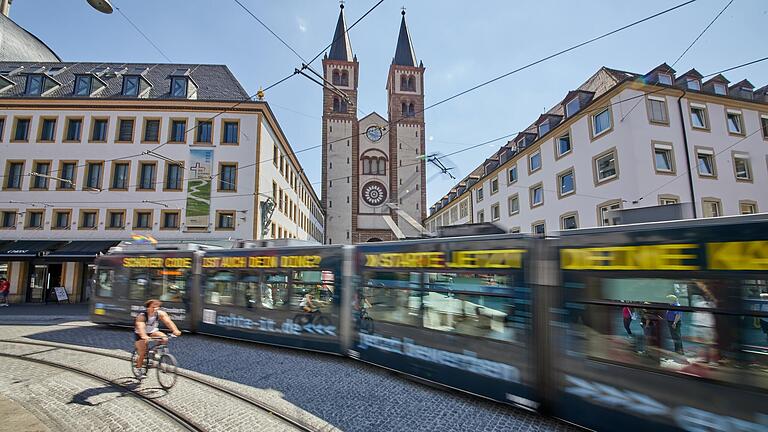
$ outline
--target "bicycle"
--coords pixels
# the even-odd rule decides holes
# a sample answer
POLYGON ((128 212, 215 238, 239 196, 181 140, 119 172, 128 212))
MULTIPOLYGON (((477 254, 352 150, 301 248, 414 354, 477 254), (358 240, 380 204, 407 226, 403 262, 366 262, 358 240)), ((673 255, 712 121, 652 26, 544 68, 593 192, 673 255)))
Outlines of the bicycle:
MULTIPOLYGON (((138 351, 134 349, 131 359, 131 370, 134 376, 139 380, 143 373, 146 376, 152 366, 156 367, 158 381, 161 387, 166 390, 172 388, 175 384, 177 377, 177 363, 176 359, 169 351, 168 343, 162 344, 159 342, 167 338, 151 337, 150 336, 143 367, 139 368, 135 366, 138 355, 138 351)), ((175 338, 175 335, 169 335, 169 338, 175 338)))

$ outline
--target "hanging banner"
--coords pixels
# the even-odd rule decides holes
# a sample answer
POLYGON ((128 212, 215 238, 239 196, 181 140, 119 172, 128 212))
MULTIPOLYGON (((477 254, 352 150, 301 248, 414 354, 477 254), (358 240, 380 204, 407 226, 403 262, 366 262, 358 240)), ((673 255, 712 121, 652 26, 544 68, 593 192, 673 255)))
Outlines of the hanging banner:
POLYGON ((188 189, 186 207, 186 228, 208 229, 210 222, 211 179, 213 164, 213 150, 190 149, 190 173, 188 181, 188 189))

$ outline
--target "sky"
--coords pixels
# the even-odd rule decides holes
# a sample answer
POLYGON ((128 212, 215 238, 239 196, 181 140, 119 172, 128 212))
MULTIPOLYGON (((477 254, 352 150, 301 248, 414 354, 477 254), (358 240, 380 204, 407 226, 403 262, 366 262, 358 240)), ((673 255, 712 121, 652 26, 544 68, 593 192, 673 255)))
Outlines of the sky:
MULTIPOLYGON (((360 116, 375 111, 386 118, 386 77, 394 54, 403 6, 417 58, 425 65, 425 102, 427 106, 499 75, 684 1, 553 0, 549 1, 487 0, 473 2, 452 0, 386 0, 348 33, 360 66, 359 100, 360 116)), ((672 64, 729 0, 699 0, 687 6, 538 65, 426 111, 427 153, 445 154, 527 128, 536 119, 603 66, 644 74, 663 62, 672 64)), ((292 73, 302 61, 232 0, 110 0, 149 37, 173 63, 226 64, 250 95, 292 73)), ((106 16, 92 9, 85 0, 15 0, 10 15, 18 23, 47 43, 64 61, 168 62, 118 11, 106 16)), ((768 55, 768 0, 735 0, 727 10, 674 67, 680 74, 694 67, 705 75, 768 55)), ((331 42, 340 7, 337 0, 239 0, 305 58, 310 59, 331 42)), ((321 144, 322 87, 298 75, 268 91, 265 100, 269 103, 295 152, 321 144)), ((506 142, 501 141, 442 160, 460 180, 506 142)), ((427 205, 433 204, 458 182, 432 168, 428 169, 427 205)), ((733 83, 747 77, 757 88, 768 84, 768 61, 724 74, 733 83)), ((297 154, 319 196, 321 175, 320 148, 297 154)), ((377 0, 346 0, 345 9, 348 26, 366 12, 377 0)))

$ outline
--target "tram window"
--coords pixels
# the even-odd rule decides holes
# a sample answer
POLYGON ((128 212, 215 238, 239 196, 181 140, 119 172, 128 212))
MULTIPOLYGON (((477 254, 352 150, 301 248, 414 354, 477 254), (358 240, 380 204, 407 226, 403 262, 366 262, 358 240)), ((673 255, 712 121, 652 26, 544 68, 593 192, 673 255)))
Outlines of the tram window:
POLYGON ((207 279, 207 284, 205 296, 205 303, 219 305, 233 305, 233 290, 235 283, 234 283, 236 276, 234 272, 226 271, 220 271, 210 275, 207 279))
POLYGON ((259 291, 259 278, 258 274, 243 275, 238 283, 234 304, 238 306, 243 306, 251 309, 258 299, 259 291))
POLYGON ((151 285, 151 298, 156 298, 168 302, 182 302, 186 295, 186 291, 187 275, 185 271, 180 269, 161 269, 153 271, 151 285))
POLYGON ((332 303, 335 290, 334 283, 334 276, 333 272, 327 271, 294 271, 292 276, 293 284, 293 290, 291 300, 292 309, 301 310, 307 312, 311 312, 316 310, 324 312, 328 305, 332 303))
POLYGON ((282 308, 287 304, 288 292, 288 275, 284 273, 268 272, 264 274, 264 282, 261 286, 261 302, 263 307, 269 309, 275 309, 282 308))
POLYGON ((363 285, 358 293, 358 307, 364 309, 373 321, 383 321, 403 325, 420 326, 421 319, 420 315, 422 294, 418 289, 420 288, 421 274, 417 272, 365 272, 363 276, 363 285))
POLYGON ((149 275, 144 273, 132 272, 131 277, 129 283, 128 295, 128 299, 133 300, 140 300, 142 301, 146 300, 146 295, 147 289, 150 283, 150 279, 149 275))
POLYGON ((115 275, 115 269, 103 269, 98 272, 98 287, 97 296, 102 297, 114 297, 113 286, 115 275))
POLYGON ((721 381, 768 388, 768 315, 768 291, 764 281, 747 280, 743 281, 708 279, 586 278, 584 287, 590 298, 582 308, 572 308, 571 324, 586 340, 587 355, 606 360, 721 381), (761 308, 765 299, 765 314, 761 308))
POLYGON ((425 273, 425 288, 429 290, 423 294, 423 326, 430 329, 508 341, 515 341, 515 330, 512 325, 515 310, 513 298, 489 295, 504 290, 510 293, 509 278, 505 275, 485 274, 437 273, 425 273))

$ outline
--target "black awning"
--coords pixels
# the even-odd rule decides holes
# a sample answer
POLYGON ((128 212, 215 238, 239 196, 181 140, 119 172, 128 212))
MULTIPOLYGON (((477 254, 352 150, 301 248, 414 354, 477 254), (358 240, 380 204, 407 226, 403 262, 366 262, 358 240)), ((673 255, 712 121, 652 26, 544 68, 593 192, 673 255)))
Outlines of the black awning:
POLYGON ((48 258, 91 258, 96 256, 101 253, 105 252, 110 248, 118 244, 120 241, 72 241, 60 247, 48 254, 48 258))
POLYGON ((14 241, 1 247, 0 248, 0 258, 8 260, 14 258, 27 259, 45 255, 49 253, 65 243, 60 241, 14 241))

